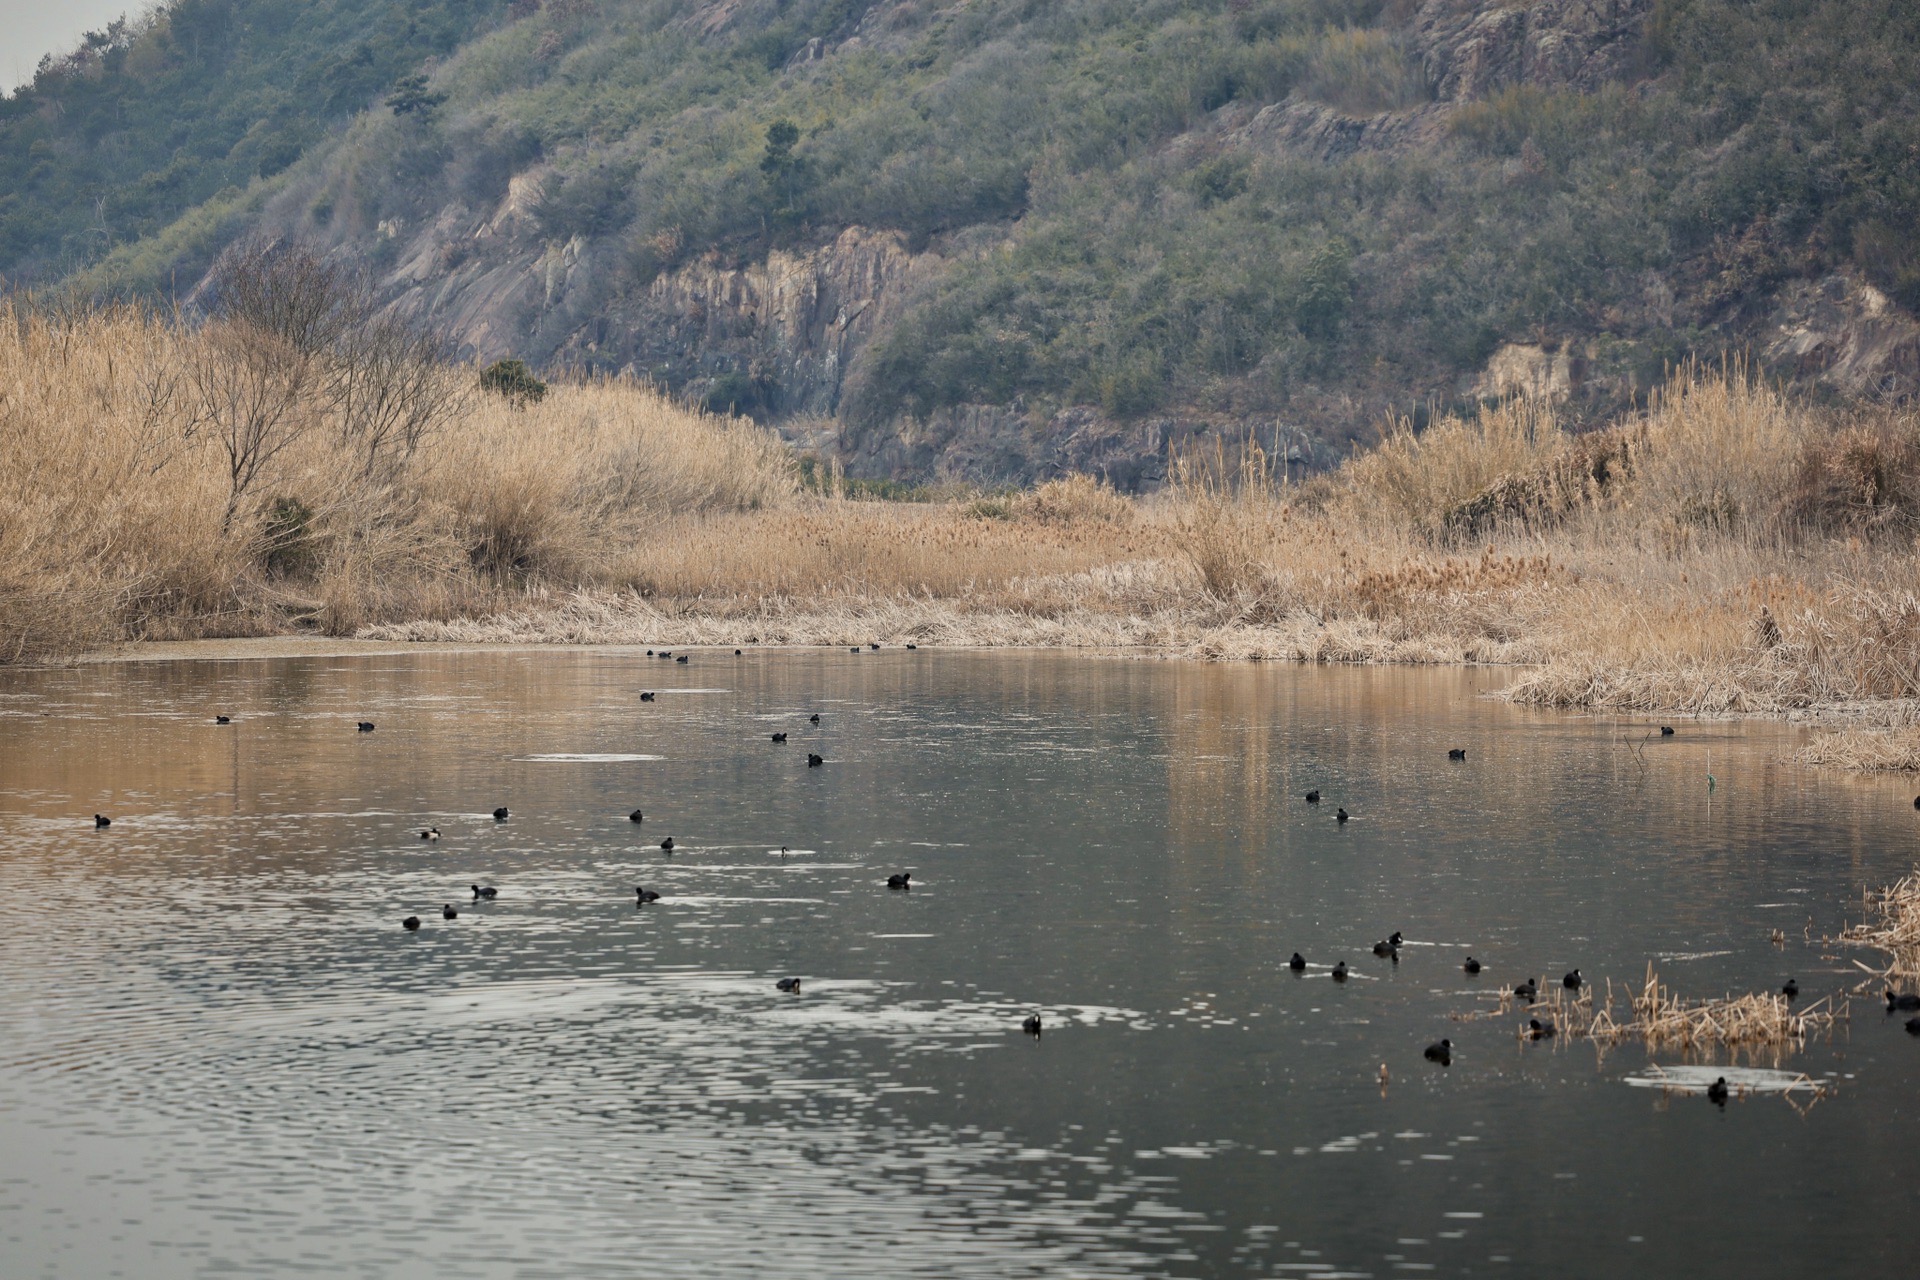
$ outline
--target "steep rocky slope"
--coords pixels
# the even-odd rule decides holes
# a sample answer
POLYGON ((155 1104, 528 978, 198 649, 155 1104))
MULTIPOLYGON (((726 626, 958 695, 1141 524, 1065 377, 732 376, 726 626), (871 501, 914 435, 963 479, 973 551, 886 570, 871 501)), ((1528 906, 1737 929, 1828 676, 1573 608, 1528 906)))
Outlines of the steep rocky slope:
POLYGON ((993 0, 520 0, 445 60, 425 65, 419 101, 373 108, 198 232, 150 238, 93 264, 86 280, 108 286, 198 264, 237 234, 302 237, 369 264, 393 310, 448 331, 466 354, 650 377, 689 398, 770 421, 856 474, 998 482, 1091 468, 1137 488, 1163 476, 1170 443, 1198 433, 1250 433, 1302 466, 1327 466, 1392 413, 1424 414, 1521 389, 1561 398, 1571 418, 1595 420, 1637 401, 1675 359, 1739 352, 1832 395, 1910 396, 1920 387, 1920 248, 1915 245, 1911 53, 1920 20, 1902 4, 1715 0, 1264 0, 1029 6, 993 0))

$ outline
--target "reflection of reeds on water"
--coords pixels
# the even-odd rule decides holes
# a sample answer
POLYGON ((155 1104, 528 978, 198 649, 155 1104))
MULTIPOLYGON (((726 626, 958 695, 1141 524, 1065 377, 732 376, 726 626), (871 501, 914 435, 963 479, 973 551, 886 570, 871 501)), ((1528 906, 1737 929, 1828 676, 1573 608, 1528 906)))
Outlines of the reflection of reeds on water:
POLYGON ((1890 886, 1865 896, 1867 919, 1842 931, 1839 939, 1842 943, 1878 949, 1888 954, 1890 963, 1882 970, 1867 970, 1887 979, 1920 977, 1920 870, 1890 886))

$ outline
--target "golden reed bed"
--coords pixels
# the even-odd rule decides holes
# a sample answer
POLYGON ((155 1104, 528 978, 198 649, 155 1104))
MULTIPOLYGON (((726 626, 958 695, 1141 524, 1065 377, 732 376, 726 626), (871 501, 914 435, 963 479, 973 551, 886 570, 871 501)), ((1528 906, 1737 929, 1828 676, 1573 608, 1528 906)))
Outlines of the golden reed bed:
POLYGON ((1546 404, 1513 401, 1415 432, 1389 423, 1378 446, 1308 484, 1284 484, 1257 449, 1189 452, 1161 493, 1128 499, 1081 475, 1022 492, 915 504, 849 500, 803 487, 797 459, 770 431, 680 407, 642 384, 603 381, 557 386, 535 403, 482 392, 471 369, 433 362, 404 344, 289 331, 283 316, 221 316, 194 326, 127 306, 62 310, 15 300, 0 336, 0 661, 44 660, 127 639, 315 633, 397 639, 695 644, 903 642, 956 645, 1124 646, 1223 660, 1522 664, 1509 696, 1537 704, 1635 711, 1780 714, 1842 705, 1878 724, 1904 724, 1920 684, 1920 605, 1911 503, 1920 495, 1920 425, 1894 410, 1809 408, 1740 369, 1681 371, 1651 409, 1602 432, 1569 435, 1546 404))

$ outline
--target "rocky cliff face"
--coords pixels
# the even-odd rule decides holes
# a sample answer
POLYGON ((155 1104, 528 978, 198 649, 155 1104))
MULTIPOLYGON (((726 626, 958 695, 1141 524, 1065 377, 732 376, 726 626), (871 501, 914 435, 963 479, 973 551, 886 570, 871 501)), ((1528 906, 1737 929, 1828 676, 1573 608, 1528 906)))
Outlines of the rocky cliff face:
MULTIPOLYGON (((1002 482, 1090 469, 1128 488, 1151 487, 1165 476, 1169 445, 1200 432, 1252 433, 1277 452, 1310 467, 1336 460, 1324 443, 1385 412, 1378 392, 1395 373, 1299 397, 1285 421, 1195 409, 1143 419, 1114 417, 1088 405, 971 404, 853 430, 837 421, 844 397, 871 346, 919 285, 946 266, 949 249, 937 242, 916 252, 901 235, 852 225, 742 266, 702 257, 643 281, 631 275, 631 248, 586 239, 544 240, 534 211, 545 175, 538 167, 515 176, 497 208, 450 206, 422 226, 383 225, 386 291, 395 310, 450 330, 467 355, 483 361, 514 354, 546 363, 650 378, 695 401, 753 414, 862 475, 1002 482)), ((1301 96, 1263 107, 1229 103, 1167 148, 1202 155, 1232 152, 1328 163, 1372 153, 1387 160, 1441 145, 1458 108, 1519 85, 1586 91, 1641 75, 1642 37, 1654 0, 1426 0, 1403 33, 1431 89, 1431 100, 1408 109, 1358 117, 1301 96)), ((1684 317, 1758 347, 1769 362, 1851 394, 1912 394, 1920 390, 1920 327, 1874 289, 1848 276, 1782 285, 1771 314, 1684 317)), ((1617 401, 1635 388, 1595 384, 1590 339, 1510 334, 1481 369, 1452 386, 1417 389, 1432 399, 1516 392, 1617 401)), ((1668 280, 1646 281, 1646 315, 1671 325, 1676 290, 1668 280)), ((875 5, 846 42, 885 40, 890 5, 875 5)), ((716 0, 698 14, 704 30, 734 22, 740 4, 716 0)), ((829 58, 834 49, 815 39, 796 58, 829 58)))

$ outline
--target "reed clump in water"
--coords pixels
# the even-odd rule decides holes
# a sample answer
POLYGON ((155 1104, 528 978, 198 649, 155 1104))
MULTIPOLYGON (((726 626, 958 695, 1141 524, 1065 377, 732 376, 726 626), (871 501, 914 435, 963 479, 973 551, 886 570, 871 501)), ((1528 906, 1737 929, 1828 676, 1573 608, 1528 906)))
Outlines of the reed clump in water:
MULTIPOLYGON (((1625 1007, 1616 1014, 1614 991, 1609 981, 1602 996, 1590 984, 1575 994, 1556 987, 1523 1009, 1530 1018, 1554 1025, 1556 1037, 1583 1038, 1606 1044, 1638 1039, 1651 1049, 1705 1050, 1710 1049, 1762 1050, 1796 1047, 1812 1033, 1829 1029, 1845 1012, 1830 996, 1798 1006, 1778 992, 1689 999, 1676 996, 1649 964, 1644 982, 1638 990, 1627 991, 1625 1007)), ((1509 1011, 1515 999, 1510 992, 1502 995, 1496 1017, 1509 1011)), ((1530 1036, 1525 1024, 1516 1033, 1524 1040, 1530 1036)))
POLYGON ((1866 919, 1843 930, 1839 939, 1842 943, 1881 950, 1889 956, 1889 964, 1877 974, 1889 980, 1896 978, 1920 979, 1920 870, 1891 885, 1867 894, 1863 903, 1866 919))
POLYGON ((1896 730, 1848 729, 1821 733, 1795 753, 1794 759, 1804 764, 1860 772, 1920 772, 1920 730, 1910 729, 1896 730))

